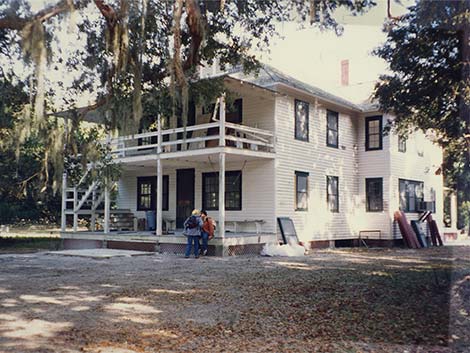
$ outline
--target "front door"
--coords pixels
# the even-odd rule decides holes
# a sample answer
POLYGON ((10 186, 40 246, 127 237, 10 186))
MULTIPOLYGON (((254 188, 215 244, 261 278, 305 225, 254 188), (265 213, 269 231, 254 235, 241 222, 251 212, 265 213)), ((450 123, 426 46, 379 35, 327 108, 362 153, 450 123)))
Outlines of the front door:
POLYGON ((177 179, 176 192, 177 196, 176 209, 176 227, 180 229, 183 228, 184 221, 190 216, 192 211, 194 208, 195 182, 195 169, 178 169, 177 172, 177 179))

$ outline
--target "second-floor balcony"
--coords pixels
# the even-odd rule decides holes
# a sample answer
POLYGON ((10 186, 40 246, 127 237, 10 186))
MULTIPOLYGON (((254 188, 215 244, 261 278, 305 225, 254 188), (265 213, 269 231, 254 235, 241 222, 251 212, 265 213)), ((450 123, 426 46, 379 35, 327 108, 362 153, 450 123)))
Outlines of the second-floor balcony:
POLYGON ((207 123, 172 129, 160 129, 154 131, 118 137, 110 140, 111 153, 113 157, 123 162, 129 158, 133 160, 147 157, 158 155, 162 158, 169 158, 202 153, 212 153, 221 148, 225 151, 240 152, 263 155, 275 153, 274 133, 271 131, 223 121, 215 121, 207 123))

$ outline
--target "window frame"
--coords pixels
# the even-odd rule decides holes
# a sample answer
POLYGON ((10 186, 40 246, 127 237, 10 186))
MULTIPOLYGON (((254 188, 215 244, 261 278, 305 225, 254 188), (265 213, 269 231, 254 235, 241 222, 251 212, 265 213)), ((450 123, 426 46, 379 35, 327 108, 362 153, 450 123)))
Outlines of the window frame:
POLYGON ((406 145, 407 139, 408 138, 398 136, 398 152, 405 153, 406 153, 407 149, 407 143, 406 145))
MULTIPOLYGON (((243 189, 242 170, 238 170, 234 171, 225 171, 225 210, 232 211, 241 211, 243 203, 242 196, 243 195, 242 191, 243 189), (228 194, 231 193, 239 193, 239 207, 227 207, 227 203, 229 199, 228 194), (229 177, 237 176, 239 187, 238 185, 238 190, 233 191, 228 191, 227 184, 229 177)), ((219 190, 219 184, 218 180, 219 176, 219 172, 210 172, 206 173, 202 173, 202 208, 206 210, 216 211, 219 210, 218 200, 219 190), (217 206, 211 207, 213 206, 207 207, 206 184, 206 178, 215 178, 216 182, 215 184, 217 188, 217 206)))
POLYGON ((295 184, 294 182, 295 188, 295 211, 308 211, 309 186, 309 172, 295 171, 295 184), (297 180, 301 177, 306 178, 306 190, 304 193, 303 191, 299 191, 298 187, 299 185, 299 180, 297 180), (299 207, 299 200, 300 202, 299 194, 305 194, 306 196, 306 207, 299 207))
POLYGON ((327 128, 326 131, 326 145, 329 147, 335 148, 339 148, 339 113, 331 110, 327 110, 326 121, 327 128), (335 132, 336 134, 336 143, 330 143, 329 138, 329 134, 330 130, 335 132), (335 117, 336 119, 336 129, 334 129, 330 128, 329 119, 331 117, 335 117))
POLYGON ((382 150, 383 148, 383 118, 380 114, 379 116, 370 116, 365 118, 365 150, 368 151, 382 150), (370 137, 371 135, 369 129, 370 122, 374 122, 372 121, 379 121, 379 134, 378 132, 379 140, 379 146, 377 147, 370 147, 370 137))
POLYGON ((398 186, 399 198, 399 207, 403 212, 408 213, 420 213, 420 203, 422 204, 424 201, 424 182, 420 181, 399 178, 398 186), (405 189, 405 197, 406 207, 403 207, 401 186, 403 185, 403 182, 407 190, 409 185, 414 185, 413 192, 414 190, 414 210, 410 210, 410 200, 408 192, 405 189), (421 186, 421 197, 418 197, 416 190, 416 186, 421 186))
POLYGON ((295 99, 294 102, 294 127, 295 132, 294 136, 296 140, 305 142, 309 142, 309 103, 305 101, 297 99, 295 99), (300 133, 297 122, 298 121, 298 117, 297 113, 298 109, 298 104, 305 104, 306 106, 306 136, 304 137, 299 135, 300 133))
POLYGON ((365 185, 366 205, 366 212, 382 212, 384 211, 383 200, 383 178, 381 177, 376 177, 372 178, 365 178, 365 185), (370 185, 369 183, 377 182, 380 181, 380 190, 379 194, 380 200, 380 208, 375 209, 371 209, 371 202, 369 201, 370 185))
POLYGON ((327 174, 326 178, 327 178, 326 186, 327 202, 327 206, 328 210, 332 213, 339 213, 339 177, 337 176, 328 176, 327 174), (336 180, 336 194, 331 194, 329 193, 330 187, 330 180, 336 180), (336 200, 335 206, 333 210, 330 207, 330 196, 335 196, 336 200))
MULTIPOLYGON (((156 203, 157 189, 156 191, 157 183, 157 176, 141 176, 137 178, 137 200, 136 211, 151 211, 156 210, 156 203), (141 184, 145 182, 150 182, 150 208, 142 207, 141 198, 143 196, 141 193, 141 184)), ((169 211, 169 175, 162 175, 162 211, 169 211)))

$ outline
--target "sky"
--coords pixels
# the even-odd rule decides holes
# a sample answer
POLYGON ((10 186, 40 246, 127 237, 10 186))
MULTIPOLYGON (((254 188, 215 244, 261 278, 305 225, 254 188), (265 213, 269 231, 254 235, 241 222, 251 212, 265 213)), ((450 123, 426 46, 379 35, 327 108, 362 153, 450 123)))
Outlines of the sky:
MULTIPOLYGON (((335 16, 338 22, 344 26, 344 32, 342 36, 338 36, 332 31, 321 31, 314 28, 298 29, 299 25, 294 23, 281 23, 278 28, 284 39, 275 41, 272 45, 270 54, 262 54, 262 61, 300 80, 349 99, 355 102, 361 102, 368 98, 379 75, 387 71, 387 65, 383 60, 372 55, 372 50, 385 41, 386 35, 382 32, 382 27, 387 15, 386 0, 377 0, 377 5, 364 15, 355 17, 346 11, 338 11, 335 16), (349 60, 350 82, 349 87, 342 87, 340 83, 341 60, 349 60)), ((402 0, 401 4, 392 1, 391 11, 393 16, 398 16, 406 12, 408 6, 412 5, 415 1, 407 0, 402 0)))

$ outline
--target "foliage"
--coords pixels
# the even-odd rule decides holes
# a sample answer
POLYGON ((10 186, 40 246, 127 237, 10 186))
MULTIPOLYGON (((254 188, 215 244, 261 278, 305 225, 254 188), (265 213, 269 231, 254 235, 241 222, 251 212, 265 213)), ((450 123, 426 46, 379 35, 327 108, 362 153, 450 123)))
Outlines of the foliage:
POLYGON ((343 7, 358 15, 376 3, 372 0, 351 1, 337 0, 231 0, 167 0, 52 0, 40 11, 34 13, 29 0, 0 0, 0 61, 3 76, 12 77, 22 100, 17 103, 14 94, 0 97, 0 105, 8 103, 8 109, 0 109, 0 126, 6 126, 0 132, 9 136, 8 150, 19 157, 24 144, 34 141, 39 151, 27 168, 39 172, 43 185, 39 190, 57 190, 61 181, 65 151, 67 156, 66 165, 74 178, 83 173, 83 167, 89 162, 100 160, 102 171, 96 171, 102 179, 114 179, 119 173, 92 136, 76 136, 85 117, 92 111, 101 116, 111 134, 117 130, 133 133, 143 125, 150 126, 160 113, 168 126, 175 126, 180 121, 186 126, 189 99, 206 104, 221 94, 223 88, 222 79, 197 82, 199 66, 210 65, 217 59, 222 68, 232 65, 241 65, 248 71, 257 69, 258 62, 250 51, 255 48, 266 51, 272 38, 276 37, 276 22, 297 20, 341 31, 331 15, 336 8, 343 7), (71 121, 73 132, 66 137, 64 117, 71 121), (85 97, 94 104, 78 109, 85 97), (59 110, 61 119, 52 118, 59 110))
POLYGON ((121 171, 120 165, 114 162, 110 153, 111 149, 104 137, 103 129, 96 127, 80 127, 77 129, 73 129, 67 146, 71 153, 66 153, 64 164, 69 184, 74 185, 78 184, 82 177, 85 177, 84 184, 89 184, 93 181, 99 181, 103 186, 112 184, 119 179, 121 171), (80 153, 75 152, 80 151, 80 153))
POLYGON ((400 135, 405 135, 416 128, 426 132, 432 131, 438 144, 445 149, 444 169, 447 185, 458 188, 461 201, 470 200, 470 56, 468 41, 470 30, 470 1, 465 0, 457 1, 418 1, 416 5, 410 8, 408 13, 396 21, 388 23, 385 28, 387 32, 387 42, 374 53, 388 62, 392 73, 381 76, 375 94, 383 110, 392 111, 396 118, 388 128, 396 130, 400 135))

